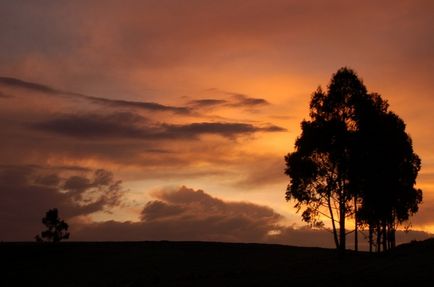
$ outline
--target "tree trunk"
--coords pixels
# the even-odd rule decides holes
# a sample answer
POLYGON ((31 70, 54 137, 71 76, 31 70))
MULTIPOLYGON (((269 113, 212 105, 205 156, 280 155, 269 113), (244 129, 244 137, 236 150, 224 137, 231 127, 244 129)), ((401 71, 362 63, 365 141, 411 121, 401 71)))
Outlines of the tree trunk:
POLYGON ((383 236, 383 252, 387 251, 387 227, 386 222, 383 222, 383 232, 382 230, 383 234, 382 234, 383 236))
POLYGON ((372 224, 369 224, 369 251, 371 254, 373 250, 372 246, 373 248, 373 229, 372 224))
POLYGON ((346 249, 346 240, 345 221, 345 203, 343 191, 341 191, 341 194, 339 200, 340 217, 339 220, 340 225, 339 236, 340 244, 339 248, 341 252, 344 252, 346 249))
POLYGON ((356 253, 358 250, 358 228, 357 211, 357 193, 354 197, 354 211, 355 227, 354 244, 356 253))
POLYGON ((337 249, 339 249, 339 242, 336 227, 333 210, 332 209, 330 194, 328 194, 327 197, 328 203, 328 207, 332 223, 333 232, 334 240, 336 248, 337 249))
POLYGON ((396 247, 396 244, 395 229, 393 225, 392 224, 389 228, 389 244, 390 242, 389 247, 389 249, 392 249, 396 247))
POLYGON ((380 253, 381 251, 381 227, 379 223, 377 225, 377 247, 376 245, 377 249, 377 253, 380 253))
POLYGON ((391 238, 390 233, 391 235, 391 228, 389 224, 387 227, 387 247, 389 251, 391 248, 391 238))

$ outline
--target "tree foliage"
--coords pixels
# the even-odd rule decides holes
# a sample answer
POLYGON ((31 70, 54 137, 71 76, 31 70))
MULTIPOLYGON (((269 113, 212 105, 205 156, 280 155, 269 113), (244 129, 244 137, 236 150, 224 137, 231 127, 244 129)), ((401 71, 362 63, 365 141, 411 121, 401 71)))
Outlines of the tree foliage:
POLYGON ((60 219, 58 214, 58 210, 55 208, 47 211, 45 216, 42 220, 42 222, 47 228, 48 230, 42 231, 40 235, 36 235, 35 238, 38 241, 46 241, 55 243, 65 239, 69 239, 70 235, 68 231, 69 226, 65 221, 60 219))
POLYGON ((410 216, 418 211, 418 206, 422 199, 422 191, 415 188, 416 178, 421 166, 421 160, 413 151, 411 139, 405 131, 405 125, 402 119, 391 111, 372 115, 363 121, 357 142, 354 168, 355 172, 354 179, 355 185, 361 193, 362 204, 358 212, 359 223, 370 227, 370 232, 376 231, 377 237, 377 250, 380 250, 380 236, 382 240, 383 251, 395 246, 395 231, 397 226, 408 220, 410 216))
MULTIPOLYGON (((385 226, 395 231, 396 225, 408 220, 410 215, 416 212, 422 197, 422 192, 414 188, 420 165, 420 159, 413 151, 411 140, 405 130, 405 124, 397 115, 388 110, 388 104, 377 94, 369 94, 366 88, 355 72, 347 68, 341 68, 333 76, 326 92, 319 88, 314 92, 310 105, 310 120, 304 120, 301 124, 302 133, 296 140, 295 151, 285 156, 286 166, 285 173, 291 178, 286 193, 286 199, 295 201, 295 207, 302 212, 302 219, 316 227, 323 226, 322 218, 330 218, 334 239, 337 249, 346 250, 346 219, 351 217, 355 220, 356 244, 358 226, 369 226, 379 231, 381 225, 386 235, 385 226)), ((383 234, 383 243, 387 238, 383 234)))

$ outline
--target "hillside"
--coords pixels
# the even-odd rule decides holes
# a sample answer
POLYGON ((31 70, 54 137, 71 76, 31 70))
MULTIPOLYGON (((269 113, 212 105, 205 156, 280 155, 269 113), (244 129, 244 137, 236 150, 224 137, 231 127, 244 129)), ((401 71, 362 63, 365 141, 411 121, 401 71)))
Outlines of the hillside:
POLYGON ((413 284, 430 282, 434 281, 434 239, 400 246, 391 254, 378 256, 366 253, 349 253, 343 258, 337 256, 334 250, 328 249, 295 247, 278 245, 191 242, 144 242, 62 243, 55 246, 30 243, 0 243, 0 250, 2 265, 1 286, 248 286, 296 286, 300 284, 311 286, 374 286, 383 283, 387 286, 394 284, 413 284))

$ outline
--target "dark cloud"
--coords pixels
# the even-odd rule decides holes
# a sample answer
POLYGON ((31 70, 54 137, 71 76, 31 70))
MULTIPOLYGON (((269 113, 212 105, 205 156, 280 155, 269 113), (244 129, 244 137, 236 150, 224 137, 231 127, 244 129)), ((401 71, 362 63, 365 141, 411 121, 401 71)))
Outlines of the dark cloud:
POLYGON ((148 121, 143 117, 137 114, 129 112, 122 112, 124 113, 104 114, 66 114, 52 117, 53 118, 43 122, 31 124, 32 127, 39 130, 46 131, 78 138, 96 139, 107 138, 144 138, 152 135, 152 127, 142 126, 148 124, 148 121))
POLYGON ((264 99, 260 98, 254 98, 243 94, 228 92, 224 92, 227 94, 233 96, 234 101, 230 104, 231 106, 240 107, 253 107, 260 106, 269 105, 269 102, 264 99))
POLYGON ((120 240, 133 238, 137 240, 199 240, 245 242, 256 242, 265 240, 267 235, 277 224, 282 217, 269 207, 243 202, 227 202, 209 195, 201 190, 195 190, 185 187, 176 190, 164 191, 154 194, 157 200, 149 202, 142 211, 142 221, 137 223, 121 223, 115 222, 95 223, 86 227, 85 231, 80 231, 76 235, 79 240, 120 240), (122 229, 122 233, 117 233, 122 229))
MULTIPOLYGON (((64 94, 66 93, 48 86, 40 84, 29 82, 23 81, 19 79, 7 77, 0 77, 0 85, 11 87, 21 88, 43 93, 56 95, 59 94, 64 94)), ((79 94, 67 93, 68 94, 76 95, 79 96, 83 96, 79 94)))
POLYGON ((227 96, 231 96, 227 99, 209 98, 201 99, 190 101, 187 105, 197 108, 209 108, 224 107, 243 108, 247 109, 265 106, 270 104, 268 101, 262 98, 255 98, 244 94, 226 91, 214 88, 205 90, 205 92, 227 96))
POLYGON ((147 206, 143 211, 143 225, 152 226, 155 235, 164 236, 169 236, 173 238, 179 237, 185 239, 209 240, 224 241, 262 241, 267 234, 278 222, 281 218, 280 214, 275 213, 271 208, 243 202, 227 202, 209 195, 201 190, 194 190, 186 187, 182 187, 178 190, 172 191, 165 191, 155 194, 158 201, 165 204, 164 212, 160 209, 151 209, 147 206), (163 235, 165 229, 170 233, 163 235), (177 208, 175 212, 173 208, 177 208))
POLYGON ((107 211, 120 204, 123 193, 120 181, 116 181, 111 173, 105 170, 97 170, 92 173, 78 173, 72 174, 62 173, 62 169, 52 168, 39 169, 35 167, 25 166, 0 166, 0 228, 1 232, 0 240, 32 240, 33 236, 41 230, 42 226, 39 220, 48 209, 56 207, 61 212, 61 216, 69 220, 74 217, 86 215, 101 211, 107 211))
POLYGON ((185 212, 185 208, 183 206, 171 204, 161 201, 151 201, 146 204, 146 205, 141 214, 141 219, 144 221, 151 221, 155 219, 160 219, 175 216, 185 212))
POLYGON ((151 102, 139 102, 135 101, 117 100, 111 100, 103 98, 91 97, 88 96, 87 98, 95 103, 110 106, 116 108, 134 108, 141 109, 149 111, 166 112, 171 112, 181 114, 189 114, 191 111, 188 107, 180 107, 168 106, 157 103, 151 102))
POLYGON ((106 114, 69 114, 58 116, 46 121, 29 125, 36 129, 79 138, 95 139, 108 138, 135 138, 152 140, 157 139, 195 139, 204 134, 213 134, 222 136, 228 138, 234 138, 241 135, 250 134, 257 132, 282 132, 286 129, 273 125, 269 125, 260 127, 244 123, 200 122, 202 123, 178 124, 160 124, 154 123, 143 117, 137 114, 129 112, 124 113, 106 114))
POLYGON ((169 134, 174 135, 188 135, 192 137, 202 134, 215 134, 230 138, 233 138, 243 134, 249 134, 257 132, 283 132, 287 130, 283 128, 273 125, 269 125, 264 127, 260 127, 249 124, 243 123, 225 123, 217 122, 213 123, 207 122, 200 123, 194 123, 183 125, 165 125, 169 134))
POLYGON ((0 170, 26 170, 24 169, 32 170, 36 170, 40 171, 43 176, 38 178, 37 180, 42 180, 43 182, 45 177, 59 176, 55 173, 53 173, 53 169, 55 171, 62 172, 85 173, 91 172, 92 170, 86 167, 79 166, 75 165, 64 165, 56 166, 55 168, 50 166, 45 165, 33 164, 19 165, 19 166, 15 164, 0 164, 0 170))
POLYGON ((181 114, 186 114, 190 113, 190 109, 186 107, 180 107, 168 106, 157 103, 151 102, 144 102, 121 100, 110 99, 98 97, 90 96, 72 92, 64 91, 42 84, 29 82, 14 78, 4 77, 0 77, 0 85, 9 87, 26 89, 35 92, 40 92, 46 94, 58 96, 74 97, 90 101, 97 104, 108 106, 115 108, 129 108, 142 109, 147 111, 164 112, 171 112, 181 114))

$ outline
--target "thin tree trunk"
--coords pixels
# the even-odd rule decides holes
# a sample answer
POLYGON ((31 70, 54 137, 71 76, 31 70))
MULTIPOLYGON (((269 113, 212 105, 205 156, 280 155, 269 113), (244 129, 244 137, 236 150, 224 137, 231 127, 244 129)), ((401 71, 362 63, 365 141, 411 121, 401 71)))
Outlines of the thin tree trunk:
POLYGON ((389 251, 391 248, 391 228, 389 224, 387 227, 387 247, 389 251))
POLYGON ((373 229, 372 224, 369 224, 369 252, 372 253, 373 249, 372 251, 373 247, 372 249, 373 245, 373 229))
POLYGON ((354 197, 354 209, 355 227, 355 237, 354 239, 355 251, 358 251, 358 228, 357 211, 357 193, 354 197))
POLYGON ((396 231, 394 227, 393 228, 392 226, 390 235, 391 247, 392 249, 396 247, 396 231))
POLYGON ((342 189, 341 192, 339 200, 340 218, 339 217, 340 228, 339 232, 340 236, 339 235, 340 245, 340 251, 343 252, 346 250, 346 241, 345 222, 345 203, 343 191, 342 189))
POLYGON ((383 237, 383 252, 387 251, 387 226, 385 222, 383 222, 383 235, 382 233, 383 237))
POLYGON ((329 210, 332 223, 333 232, 336 249, 339 249, 339 242, 336 227, 333 210, 332 211, 331 201, 331 197, 329 193, 327 196, 328 204, 328 208, 329 210))
POLYGON ((381 251, 381 227, 379 222, 377 225, 377 253, 380 253, 381 251))

